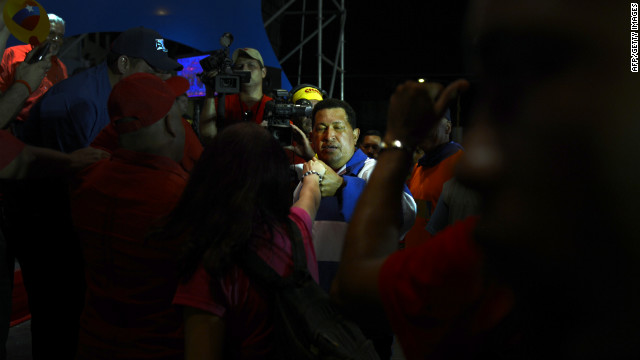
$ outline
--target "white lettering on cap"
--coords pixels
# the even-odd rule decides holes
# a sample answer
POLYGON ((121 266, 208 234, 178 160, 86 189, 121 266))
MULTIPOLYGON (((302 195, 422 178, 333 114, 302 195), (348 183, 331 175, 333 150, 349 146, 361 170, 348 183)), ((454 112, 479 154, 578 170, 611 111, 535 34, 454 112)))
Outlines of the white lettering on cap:
POLYGON ((155 39, 156 41, 156 50, 162 50, 164 52, 168 52, 164 44, 164 39, 155 39))

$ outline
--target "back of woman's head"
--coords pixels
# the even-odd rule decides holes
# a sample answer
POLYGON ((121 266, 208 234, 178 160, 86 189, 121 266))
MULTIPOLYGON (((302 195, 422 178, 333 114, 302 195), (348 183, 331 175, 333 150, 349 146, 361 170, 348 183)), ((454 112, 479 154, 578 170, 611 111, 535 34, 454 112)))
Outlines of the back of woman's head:
POLYGON ((275 213, 287 214, 291 199, 287 199, 288 189, 288 161, 282 148, 269 132, 259 125, 247 122, 243 122, 229 126, 223 130, 205 150, 192 175, 199 177, 204 173, 207 181, 199 186, 223 199, 250 201, 249 207, 260 209, 264 207, 275 213))
MULTIPOLYGON (((188 239, 186 261, 191 262, 204 253, 204 263, 210 262, 214 270, 222 270, 231 263, 233 257, 246 248, 249 239, 256 226, 266 226, 272 228, 286 221, 291 203, 289 188, 288 162, 284 151, 270 133, 262 127, 253 123, 244 122, 228 126, 219 133, 205 149, 194 168, 181 200, 169 218, 165 232, 165 236, 182 236, 186 235, 188 239)), ((189 274, 195 264, 185 264, 189 274)))

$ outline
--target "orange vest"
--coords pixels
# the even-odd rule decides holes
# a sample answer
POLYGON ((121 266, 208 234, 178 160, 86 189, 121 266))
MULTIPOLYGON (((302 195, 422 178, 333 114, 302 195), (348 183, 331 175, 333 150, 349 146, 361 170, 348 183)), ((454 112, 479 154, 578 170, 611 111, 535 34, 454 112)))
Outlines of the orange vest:
POLYGON ((413 226, 407 234, 404 239, 405 248, 417 245, 427 240, 432 235, 427 232, 425 228, 436 206, 442 190, 443 184, 453 177, 455 165, 464 152, 459 150, 452 155, 444 159, 439 163, 432 167, 428 167, 415 165, 410 178, 407 182, 408 187, 417 205, 417 213, 416 220, 413 226))

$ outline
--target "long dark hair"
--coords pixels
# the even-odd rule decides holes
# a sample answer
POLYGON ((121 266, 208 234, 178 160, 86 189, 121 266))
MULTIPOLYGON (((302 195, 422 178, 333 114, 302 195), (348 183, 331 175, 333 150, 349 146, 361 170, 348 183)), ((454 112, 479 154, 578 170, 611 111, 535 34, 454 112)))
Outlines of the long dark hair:
POLYGON ((282 148, 268 131, 255 123, 243 122, 225 127, 206 148, 195 166, 181 199, 168 218, 165 226, 157 236, 165 238, 185 237, 185 246, 182 261, 181 275, 184 282, 191 277, 201 262, 211 276, 222 275, 246 249, 254 231, 266 228, 270 232, 286 223, 291 201, 289 194, 288 161, 282 148))

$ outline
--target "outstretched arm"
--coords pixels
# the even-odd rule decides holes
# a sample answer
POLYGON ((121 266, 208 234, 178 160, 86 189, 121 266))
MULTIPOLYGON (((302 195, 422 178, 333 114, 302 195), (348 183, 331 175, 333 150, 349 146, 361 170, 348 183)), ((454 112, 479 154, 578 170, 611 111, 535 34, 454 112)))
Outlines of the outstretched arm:
POLYGON ((223 356, 223 351, 225 336, 225 325, 223 319, 215 315, 192 307, 186 306, 184 310, 185 353, 185 360, 210 360, 221 359, 223 356))
POLYGON ((302 187, 300 191, 299 199, 292 205, 298 207, 299 207, 305 210, 310 216, 312 220, 314 219, 320 204, 321 198, 320 187, 321 177, 323 177, 325 173, 325 168, 318 160, 313 159, 303 164, 303 174, 312 171, 316 172, 320 175, 314 174, 304 176, 302 180, 302 187))
POLYGON ((401 148, 390 148, 381 152, 368 184, 361 196, 355 210, 347 232, 341 262, 332 293, 341 302, 347 304, 380 304, 380 297, 378 287, 378 275, 386 258, 397 249, 397 241, 400 236, 400 216, 402 209, 401 201, 406 177, 411 168, 413 148, 426 136, 444 112, 448 103, 462 90, 469 86, 466 81, 460 80, 453 83, 443 90, 440 84, 423 84, 408 82, 398 87, 391 98, 389 110, 385 144, 393 146, 401 146, 401 148))
POLYGON ((315 153, 312 148, 310 142, 308 138, 301 129, 292 123, 291 122, 292 131, 292 135, 294 143, 289 147, 284 147, 290 149, 298 156, 308 161, 315 157, 315 153))
POLYGON ((0 178, 7 179, 17 179, 37 177, 48 177, 61 176, 74 173, 95 162, 110 156, 105 151, 89 147, 75 151, 69 154, 50 149, 26 145, 17 157, 8 165, 0 170, 0 178))
POLYGON ((12 83, 8 89, 0 96, 0 129, 5 129, 15 118, 22 108, 24 103, 31 93, 37 90, 51 65, 50 56, 34 64, 28 64, 28 60, 35 54, 33 49, 26 57, 24 61, 17 66, 12 83))
POLYGON ((5 6, 7 2, 7 0, 0 0, 0 54, 3 54, 6 47, 6 44, 8 40, 10 33, 9 29, 6 26, 4 22, 3 11, 5 6))
POLYGON ((216 120, 217 118, 216 99, 214 95, 214 91, 209 84, 212 82, 217 74, 217 71, 210 71, 201 75, 201 79, 205 85, 206 91, 206 95, 202 105, 199 122, 199 129, 202 141, 205 144, 212 140, 218 132, 216 120))

